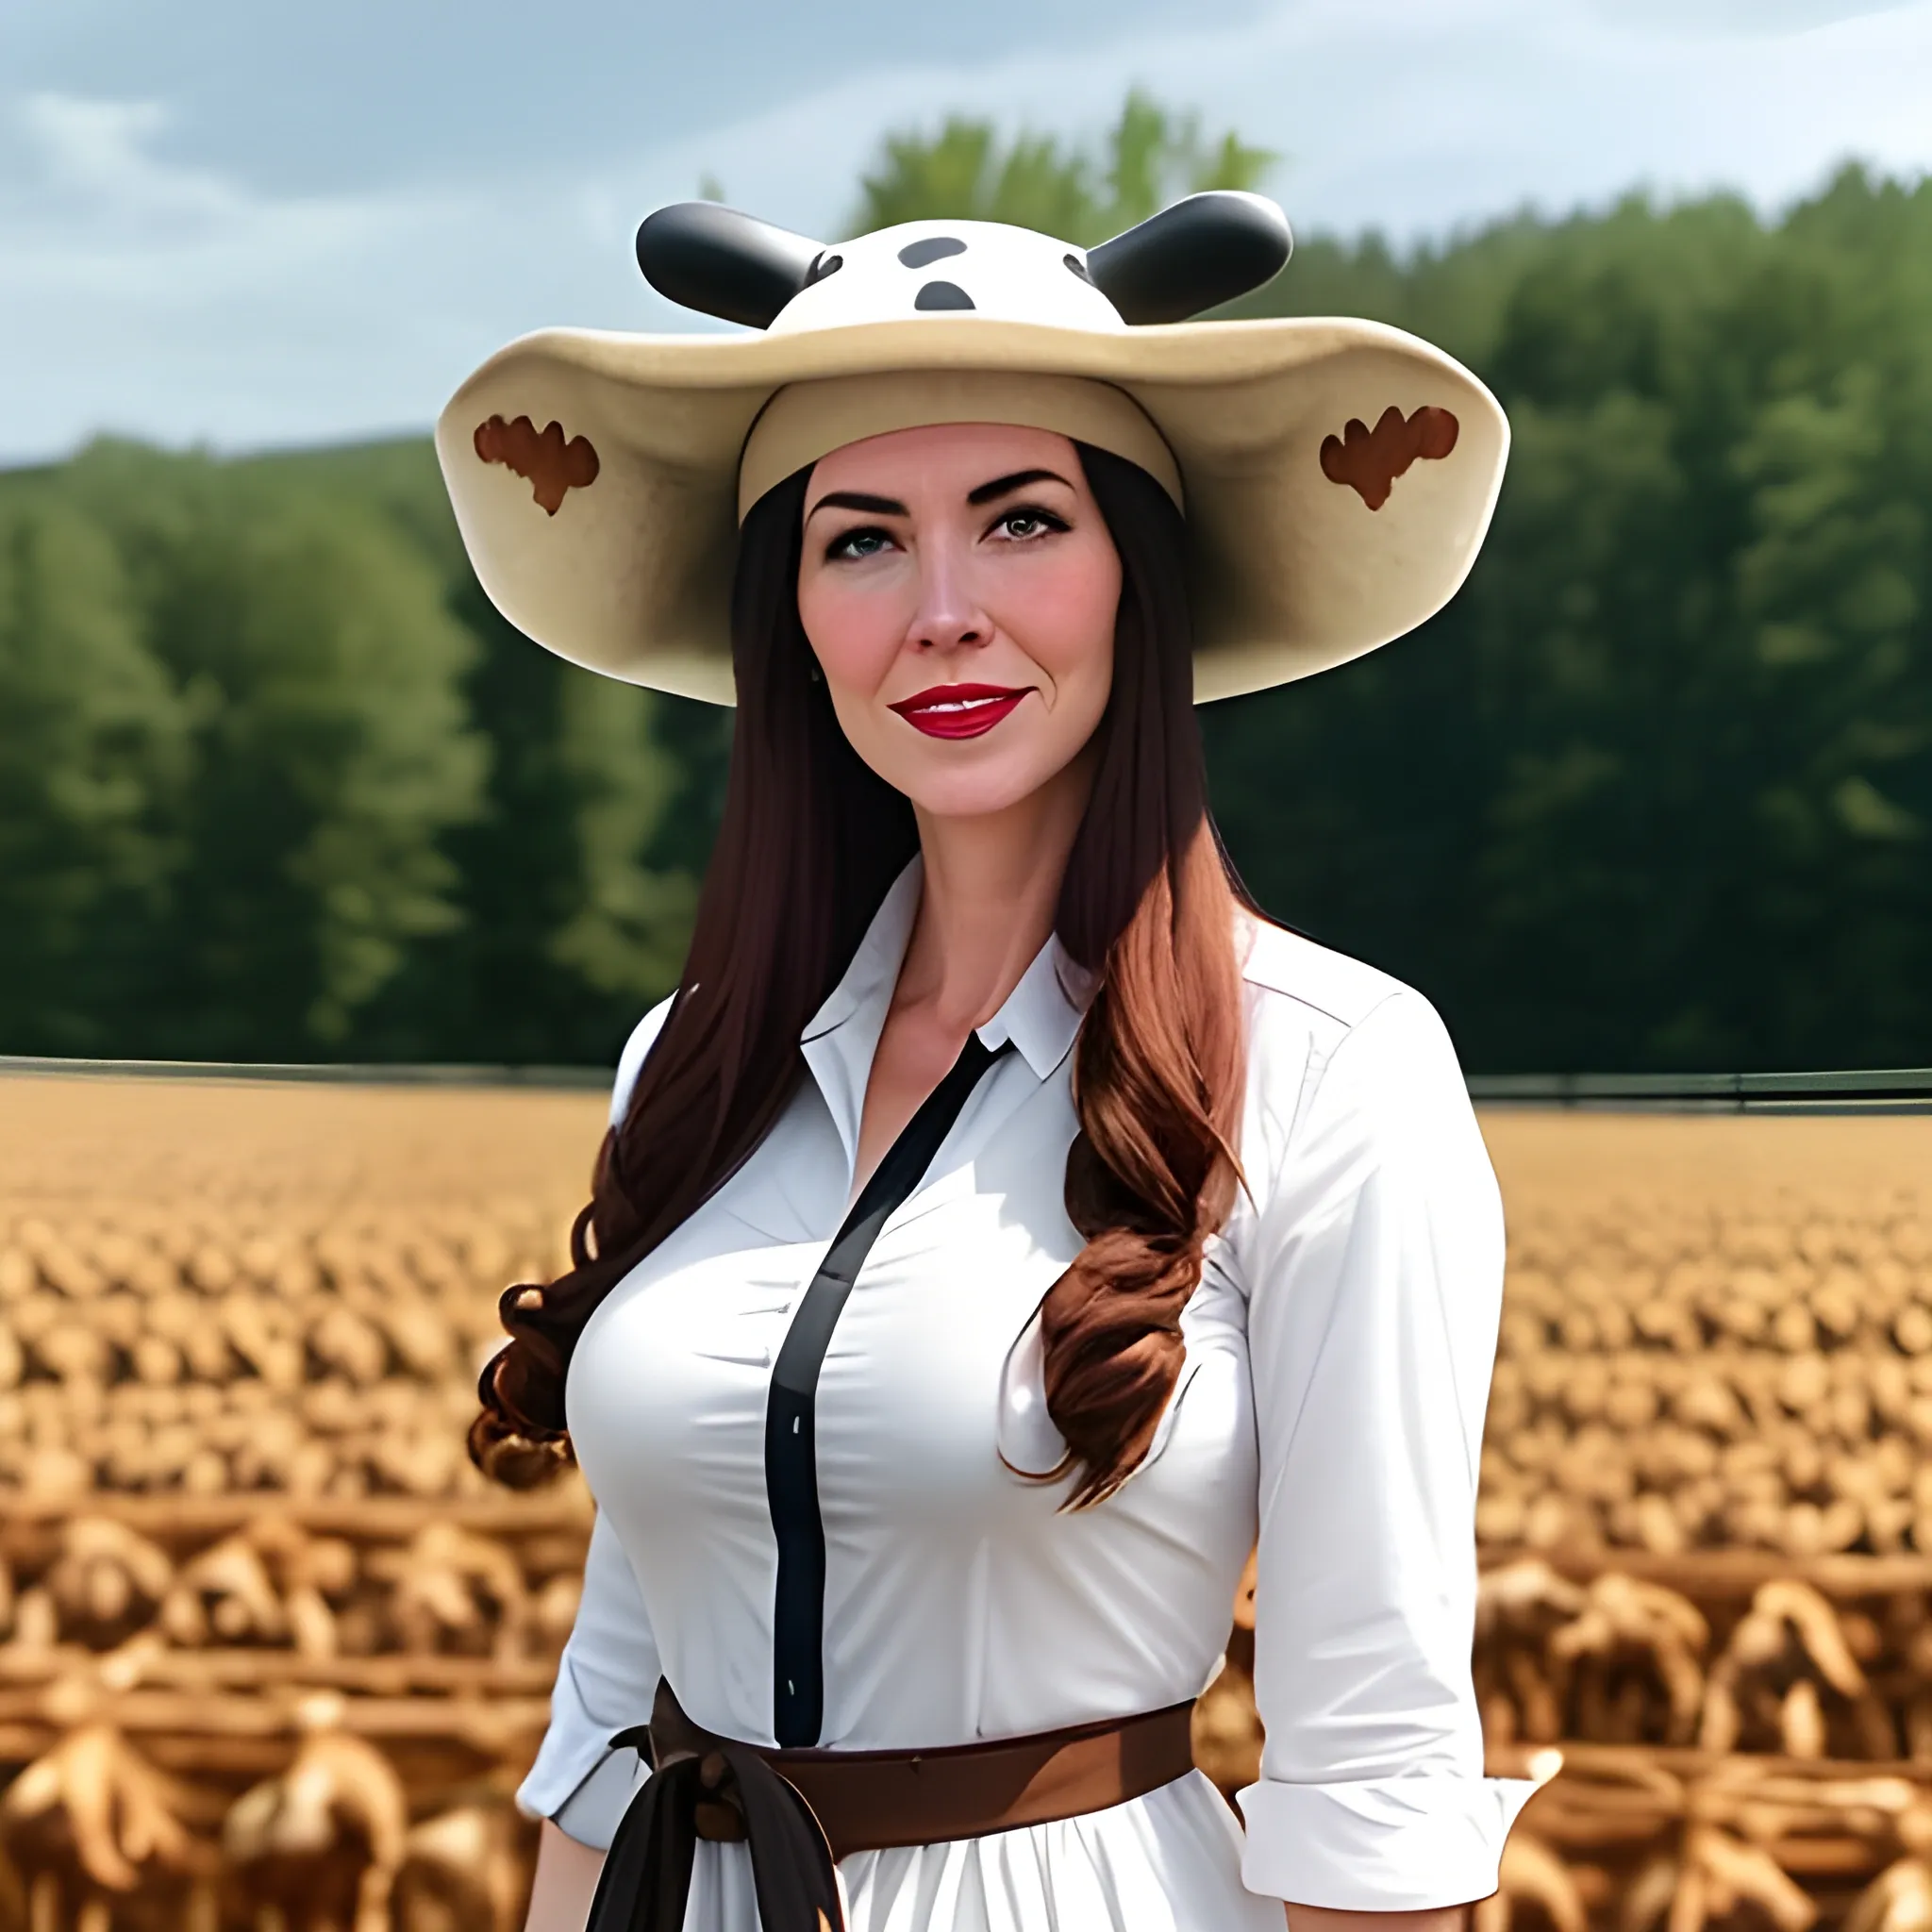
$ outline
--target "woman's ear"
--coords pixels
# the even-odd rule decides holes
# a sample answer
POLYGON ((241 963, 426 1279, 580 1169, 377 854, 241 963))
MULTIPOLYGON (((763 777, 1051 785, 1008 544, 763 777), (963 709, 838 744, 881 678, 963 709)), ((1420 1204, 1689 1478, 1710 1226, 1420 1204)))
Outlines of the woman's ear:
POLYGON ((812 270, 824 251, 822 243, 711 202, 685 202, 659 208, 644 219, 636 235, 636 254, 641 273, 658 291, 681 306, 753 327, 767 328, 786 304, 813 279, 812 270))
POLYGON ((1291 232, 1279 206, 1263 196, 1236 191, 1209 191, 1189 196, 1087 253, 1088 275, 1130 325, 1180 322, 1265 284, 1287 263, 1292 249, 1291 232))

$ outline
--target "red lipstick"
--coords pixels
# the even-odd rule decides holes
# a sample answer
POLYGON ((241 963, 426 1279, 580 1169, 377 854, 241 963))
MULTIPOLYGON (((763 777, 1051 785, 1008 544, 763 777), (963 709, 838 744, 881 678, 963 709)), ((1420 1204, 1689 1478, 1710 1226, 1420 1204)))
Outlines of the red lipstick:
POLYGON ((980 736, 1001 722, 1033 688, 998 687, 980 683, 964 682, 931 687, 888 707, 924 733, 937 738, 964 739, 980 736))

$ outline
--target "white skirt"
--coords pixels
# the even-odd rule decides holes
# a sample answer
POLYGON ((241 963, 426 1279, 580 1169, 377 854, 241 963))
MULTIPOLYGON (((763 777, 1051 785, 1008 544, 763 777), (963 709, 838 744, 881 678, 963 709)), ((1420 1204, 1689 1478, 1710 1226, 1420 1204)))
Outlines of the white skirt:
MULTIPOLYGON (((1241 1826, 1211 1782, 1198 1770, 1137 1800, 1069 1819, 953 1842, 849 1854, 838 1867, 850 1932, 1282 1932, 1282 1906, 1246 1890, 1241 1880, 1241 1826)), ((684 1932, 760 1932, 752 1868, 744 1844, 699 1841, 684 1932)))

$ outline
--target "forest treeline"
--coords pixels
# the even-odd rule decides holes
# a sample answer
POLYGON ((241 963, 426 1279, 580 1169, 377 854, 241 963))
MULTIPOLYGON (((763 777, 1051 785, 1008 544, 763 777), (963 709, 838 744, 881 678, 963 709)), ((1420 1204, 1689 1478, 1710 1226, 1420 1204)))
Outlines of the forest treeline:
MULTIPOLYGON (((1845 172, 1772 223, 1730 197, 1501 225, 1406 256, 1368 239, 1310 239, 1248 313, 1357 313, 1415 329, 1471 364, 1500 395, 1515 426, 1512 461, 1489 544, 1463 593, 1412 637, 1320 678, 1204 709, 1215 808, 1246 882, 1275 916, 1420 985, 1442 1008, 1472 1070, 1747 1069, 1932 1062, 1932 191, 1845 172)), ((173 1058, 608 1063, 636 1015, 675 978, 724 778, 727 717, 579 673, 527 643, 490 608, 465 565, 427 440, 229 461, 101 441, 60 465, 0 474, 0 1052, 173 1058)), ((889 142, 854 204, 852 228, 926 212, 1026 219, 1085 242, 1194 186, 1256 182, 1270 158, 1135 98, 1097 154, 1042 139, 1002 145, 972 121, 889 142)))

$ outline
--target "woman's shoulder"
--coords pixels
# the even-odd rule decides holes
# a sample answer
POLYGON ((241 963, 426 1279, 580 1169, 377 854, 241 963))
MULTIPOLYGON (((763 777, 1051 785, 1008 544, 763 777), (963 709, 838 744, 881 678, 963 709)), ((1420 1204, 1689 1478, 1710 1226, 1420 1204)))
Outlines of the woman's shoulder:
POLYGON ((675 993, 667 996, 646 1013, 630 1034, 621 1053, 614 1081, 609 1118, 612 1126, 621 1124, 644 1061, 664 1024, 675 997, 675 993))
POLYGON ((1394 976, 1245 909, 1238 915, 1243 980, 1254 991, 1250 1003, 1271 1018, 1291 1024, 1299 1022, 1322 1031, 1353 1028, 1388 999, 1401 995, 1423 997, 1394 976))
POLYGON ((1254 919, 1243 968, 1248 1051, 1241 1155, 1247 1184, 1225 1231, 1243 1278, 1254 1281, 1268 1274, 1267 1230, 1298 1230, 1368 1211, 1402 1216, 1422 1199, 1442 1227, 1463 1227, 1490 1244, 1501 1219, 1496 1185, 1455 1046, 1436 1008, 1423 993, 1392 975, 1263 920, 1254 919))
POLYGON ((1343 1088, 1372 1112, 1381 1111, 1376 1100, 1404 1095, 1404 1111, 1421 1091, 1441 1090, 1466 1108, 1466 1091, 1448 1031, 1427 996, 1393 975, 1254 914, 1241 914, 1248 1030, 1248 1078, 1251 1102, 1281 1130, 1305 1117, 1318 1091, 1343 1088))

